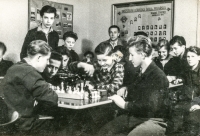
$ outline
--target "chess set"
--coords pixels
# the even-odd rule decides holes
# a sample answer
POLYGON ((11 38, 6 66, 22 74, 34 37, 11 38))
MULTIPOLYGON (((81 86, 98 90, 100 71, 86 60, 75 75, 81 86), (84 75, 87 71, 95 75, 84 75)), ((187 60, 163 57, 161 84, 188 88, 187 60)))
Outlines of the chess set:
POLYGON ((58 95, 59 98, 77 99, 83 100, 84 99, 97 99, 104 95, 104 97, 106 93, 107 95, 107 91, 106 90, 102 90, 90 89, 89 88, 88 84, 84 84, 84 82, 81 82, 75 85, 76 86, 71 86, 66 84, 63 82, 61 82, 60 86, 54 86, 51 84, 49 84, 49 87, 55 91, 58 95))

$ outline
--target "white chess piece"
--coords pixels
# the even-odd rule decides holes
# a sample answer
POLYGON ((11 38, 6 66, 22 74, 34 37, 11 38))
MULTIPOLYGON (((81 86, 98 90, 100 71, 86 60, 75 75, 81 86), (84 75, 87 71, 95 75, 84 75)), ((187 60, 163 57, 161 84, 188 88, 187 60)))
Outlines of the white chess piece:
POLYGON ((60 93, 65 93, 64 88, 64 84, 65 83, 61 82, 61 88, 60 93))
POLYGON ((71 86, 69 86, 68 91, 69 94, 72 94, 71 86))

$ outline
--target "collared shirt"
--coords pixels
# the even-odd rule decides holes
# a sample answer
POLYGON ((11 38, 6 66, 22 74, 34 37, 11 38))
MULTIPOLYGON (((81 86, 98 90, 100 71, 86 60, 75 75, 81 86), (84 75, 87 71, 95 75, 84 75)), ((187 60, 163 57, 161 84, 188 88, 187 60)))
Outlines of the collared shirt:
POLYGON ((42 25, 40 25, 39 27, 38 25, 37 31, 41 31, 45 34, 47 41, 48 44, 48 36, 50 32, 53 32, 53 28, 51 27, 50 27, 48 32, 46 33, 42 27, 42 25))
POLYGON ((110 43, 114 49, 115 46, 117 46, 118 40, 118 39, 115 41, 110 41, 110 43))

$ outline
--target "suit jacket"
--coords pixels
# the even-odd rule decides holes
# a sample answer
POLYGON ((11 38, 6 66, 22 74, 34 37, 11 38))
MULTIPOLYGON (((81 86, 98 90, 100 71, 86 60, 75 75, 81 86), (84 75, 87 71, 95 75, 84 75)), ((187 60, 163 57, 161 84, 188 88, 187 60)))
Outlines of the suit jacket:
POLYGON ((43 108, 56 107, 57 105, 58 97, 56 93, 51 89, 49 87, 48 83, 46 83, 39 72, 33 67, 28 64, 27 64, 24 60, 18 63, 17 63, 8 70, 7 73, 2 81, 0 85, 0 95, 3 96, 6 103, 8 107, 9 113, 10 114, 14 111, 18 111, 21 116, 18 123, 18 127, 22 130, 31 130, 34 123, 37 118, 38 115, 34 113, 34 108, 35 110, 34 104, 35 100, 39 103, 43 103, 41 104, 45 107, 43 108))
POLYGON ((21 50, 20 57, 22 59, 27 56, 27 48, 30 43, 35 40, 42 40, 46 42, 48 41, 48 43, 52 48, 52 49, 56 49, 54 48, 58 47, 59 38, 58 34, 55 30, 51 31, 48 35, 48 40, 47 39, 44 32, 40 31, 37 31, 38 28, 34 28, 34 29, 29 30, 26 36, 21 50))
POLYGON ((13 64, 13 62, 1 59, 3 60, 0 62, 0 76, 5 76, 5 75, 7 71, 13 64))

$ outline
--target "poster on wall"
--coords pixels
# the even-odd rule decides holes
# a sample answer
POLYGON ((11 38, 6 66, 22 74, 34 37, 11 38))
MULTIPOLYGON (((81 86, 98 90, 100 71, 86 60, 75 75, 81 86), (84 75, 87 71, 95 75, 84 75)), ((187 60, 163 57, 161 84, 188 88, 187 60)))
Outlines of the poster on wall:
POLYGON ((151 2, 140 2, 117 4, 113 4, 113 24, 117 25, 120 27, 121 33, 120 35, 122 39, 128 39, 129 37, 133 37, 135 32, 139 31, 143 31, 146 32, 154 44, 157 44, 160 39, 165 39, 169 40, 172 38, 173 34, 173 13, 174 15, 173 8, 173 0, 167 0, 169 1, 155 2, 157 1, 151 2))
POLYGON ((57 12, 53 26, 52 26, 54 30, 58 32, 59 36, 59 38, 62 38, 63 34, 68 31, 73 31, 73 5, 64 4, 60 3, 53 2, 45 0, 29 0, 29 11, 28 28, 29 30, 39 26, 41 23, 40 11, 43 6, 48 5, 49 5, 56 8, 57 12))

